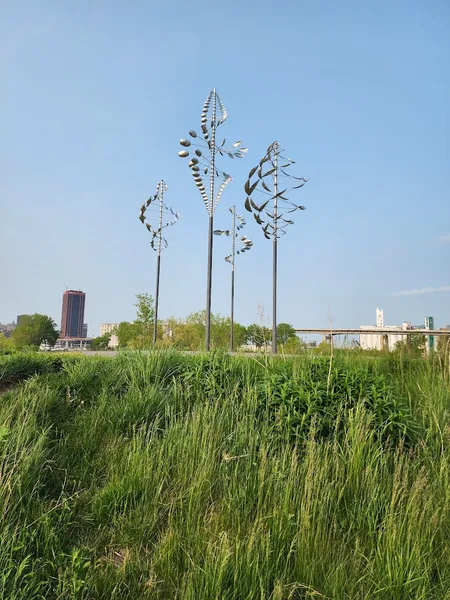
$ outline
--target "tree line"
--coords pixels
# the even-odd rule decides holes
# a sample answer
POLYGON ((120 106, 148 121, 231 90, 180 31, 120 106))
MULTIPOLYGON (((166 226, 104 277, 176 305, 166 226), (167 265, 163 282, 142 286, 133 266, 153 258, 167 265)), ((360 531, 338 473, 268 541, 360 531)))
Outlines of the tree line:
MULTIPOLYGON (((23 315, 20 322, 16 327, 11 337, 7 338, 0 333, 0 353, 29 350, 36 350, 43 344, 53 347, 60 336, 54 319, 48 316, 36 313, 31 315, 23 315)), ((206 320, 206 311, 193 312, 184 319, 170 318, 158 324, 157 347, 171 347, 183 350, 201 350, 204 344, 206 320)), ((114 333, 118 336, 119 348, 144 349, 152 347, 152 341, 154 318, 154 302, 151 294, 136 294, 136 319, 132 322, 121 322, 114 333)), ((235 322, 234 329, 235 350, 249 343, 256 348, 262 348, 271 344, 272 329, 260 324, 253 324, 247 327, 235 322)), ((229 349, 230 329, 230 318, 212 314, 211 323, 211 333, 212 349, 229 349)), ((281 345, 285 346, 286 351, 294 352, 301 348, 302 342, 298 339, 292 326, 286 323, 280 323, 277 328, 278 338, 281 345)), ((92 339, 92 349, 99 350, 107 349, 112 335, 109 333, 92 339)))
MULTIPOLYGON (((99 350, 107 349, 113 332, 117 336, 119 348, 144 349, 152 347, 152 341, 154 318, 154 303, 151 294, 136 294, 136 319, 132 322, 121 322, 115 331, 93 339, 91 348, 99 350)), ((157 347, 171 347, 183 350, 201 350, 204 345, 206 321, 206 310, 192 313, 182 320, 172 317, 158 324, 157 337, 157 347)), ((261 324, 254 324, 247 326, 234 322, 234 350, 249 344, 259 349, 269 346, 272 340, 272 329, 261 324)), ((217 314, 211 314, 211 345, 213 349, 222 349, 227 350, 229 347, 231 319, 217 314)), ((303 342, 298 338, 292 325, 285 323, 280 323, 277 328, 278 340, 286 352, 296 352, 304 346, 303 342)))
MULTIPOLYGON (((0 354, 6 354, 18 351, 37 350, 43 344, 53 347, 60 336, 54 319, 46 315, 36 313, 22 316, 11 337, 7 338, 0 333, 0 354)), ((182 320, 174 317, 158 323, 157 334, 157 346, 161 348, 172 348, 183 350, 199 351, 204 349, 206 318, 206 310, 192 313, 182 320)), ((136 316, 133 322, 122 321, 114 332, 117 336, 119 349, 148 349, 152 347, 154 316, 154 300, 150 294, 136 294, 136 316)), ((272 329, 265 325, 255 323, 247 326, 234 322, 234 351, 246 346, 256 349, 263 349, 270 346, 272 341, 272 329)), ((211 349, 229 349, 231 319, 214 313, 211 317, 211 349)), ((281 351, 288 354, 296 354, 304 351, 306 347, 304 343, 296 334, 294 327, 287 323, 280 323, 276 328, 281 351)), ((424 356, 426 339, 422 334, 408 336, 408 341, 398 343, 394 352, 414 358, 424 356)), ((450 362, 450 335, 438 338, 435 355, 444 365, 450 362)), ((92 339, 92 350, 104 350, 108 349, 112 333, 92 339)), ((323 342, 318 347, 319 352, 327 353, 329 345, 323 342)), ((364 350, 365 353, 380 354, 378 350, 364 350)))
POLYGON ((23 315, 19 323, 15 328, 11 337, 7 338, 3 335, 0 335, 0 353, 8 353, 16 351, 32 350, 36 350, 43 344, 53 347, 60 336, 56 324, 52 318, 46 315, 37 313, 29 315, 23 315))

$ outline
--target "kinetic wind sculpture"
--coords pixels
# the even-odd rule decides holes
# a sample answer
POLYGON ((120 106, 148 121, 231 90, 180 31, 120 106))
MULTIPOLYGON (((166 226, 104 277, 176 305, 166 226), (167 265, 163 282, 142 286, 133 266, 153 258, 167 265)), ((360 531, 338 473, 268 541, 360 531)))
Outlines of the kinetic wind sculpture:
POLYGON ((304 206, 296 204, 289 200, 286 194, 293 190, 303 187, 307 180, 302 177, 296 177, 289 174, 287 170, 295 161, 281 155, 279 144, 275 141, 269 146, 265 155, 258 164, 250 172, 244 187, 247 197, 245 204, 246 210, 252 213, 257 223, 261 225, 265 238, 273 241, 273 318, 272 351, 275 355, 277 351, 277 246, 278 238, 286 233, 287 226, 294 223, 291 219, 285 218, 287 214, 300 210, 305 210, 304 206), (259 205, 251 198, 255 191, 265 194, 267 198, 259 205), (288 180, 294 180, 295 185, 289 185, 288 180), (282 189, 279 192, 279 182, 282 189))
POLYGON ((201 115, 201 135, 193 130, 188 131, 191 139, 181 139, 180 144, 184 149, 177 153, 182 158, 190 157, 189 165, 194 181, 200 192, 209 216, 208 255, 207 278, 206 323, 206 350, 210 349, 211 296, 212 282, 213 228, 213 220, 216 207, 225 188, 232 178, 226 173, 218 168, 216 164, 217 155, 233 158, 243 158, 248 149, 241 147, 242 142, 238 141, 226 148, 226 138, 218 144, 216 140, 217 128, 223 124, 227 117, 227 112, 218 94, 214 88, 207 96, 201 115), (205 183, 204 178, 210 180, 205 183))
POLYGON ((139 218, 141 222, 145 225, 147 229, 152 235, 151 246, 157 253, 156 289, 155 298, 155 308, 153 338, 153 345, 156 345, 157 335, 157 324, 158 318, 159 296, 160 266, 161 258, 161 251, 168 247, 168 241, 162 236, 163 229, 175 224, 179 217, 178 213, 164 203, 164 195, 168 188, 162 179, 157 185, 156 193, 152 196, 141 206, 139 218), (157 226, 155 227, 148 222, 146 215, 147 211, 154 213, 157 219, 157 226))
POLYGON ((232 236, 232 250, 231 254, 225 257, 225 261, 231 264, 232 269, 231 282, 231 317, 230 340, 230 351, 232 352, 234 348, 234 300, 235 278, 235 256, 250 250, 253 245, 252 241, 244 235, 240 238, 241 244, 236 251, 236 242, 240 231, 246 224, 245 218, 236 213, 236 209, 234 205, 229 209, 232 214, 232 226, 231 230, 215 230, 213 234, 218 235, 232 236))

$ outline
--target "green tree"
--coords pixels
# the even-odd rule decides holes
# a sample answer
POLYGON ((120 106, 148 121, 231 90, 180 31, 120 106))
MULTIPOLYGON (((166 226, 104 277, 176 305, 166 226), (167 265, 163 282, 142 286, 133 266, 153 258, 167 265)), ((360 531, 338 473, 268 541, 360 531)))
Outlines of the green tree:
POLYGON ((136 323, 125 322, 121 322, 118 326, 116 332, 117 332, 119 348, 123 348, 129 346, 131 342, 135 339, 141 334, 142 330, 141 325, 136 323))
POLYGON ((137 312, 135 322, 147 328, 153 326, 155 314, 154 305, 154 301, 153 297, 149 294, 145 293, 136 294, 136 301, 135 307, 137 308, 137 312))
MULTIPOLYGON (((181 328, 179 328, 178 333, 179 337, 181 336, 181 342, 183 346, 192 350, 200 350, 204 348, 205 339, 206 317, 206 311, 202 310, 189 314, 184 321, 181 328)), ((211 316, 211 340, 213 337, 212 333, 213 317, 213 313, 211 316)), ((214 347, 214 343, 212 339, 212 347, 214 347)))
POLYGON ((287 341, 296 337, 296 332, 292 325, 285 323, 281 323, 277 325, 277 339, 279 344, 283 345, 287 343, 287 341))
POLYGON ((262 325, 256 324, 252 324, 247 328, 248 336, 248 341, 252 344, 254 344, 258 349, 270 343, 272 338, 271 331, 268 327, 262 325))
MULTIPOLYGON (((153 326, 155 313, 154 308, 154 301, 152 295, 145 293, 136 294, 136 318, 134 322, 121 322, 117 328, 118 343, 120 348, 129 347, 129 348, 140 349, 150 348, 153 343, 153 326)), ((158 338, 162 337, 162 331, 158 331, 158 338)))
MULTIPOLYGON (((206 311, 202 310, 190 314, 185 318, 184 323, 180 323, 177 329, 176 339, 181 347, 189 348, 191 350, 200 350, 204 348, 206 321, 206 311)), ((214 349, 225 349, 229 346, 230 324, 230 320, 219 315, 211 314, 211 347, 214 349)))
POLYGON ((134 334, 129 340, 127 345, 134 349, 145 349, 153 347, 153 331, 155 314, 153 297, 149 294, 145 293, 140 294, 136 294, 136 318, 133 324, 133 330, 134 334))
POLYGON ((111 337, 111 333, 107 333, 102 336, 99 336, 93 339, 91 345, 91 349, 94 350, 107 350, 111 337))
POLYGON ((15 352, 16 351, 16 347, 12 338, 6 338, 4 334, 2 332, 0 335, 0 355, 11 354, 15 352))
MULTIPOLYGON (((196 351, 204 349, 206 318, 206 311, 202 310, 190 314, 183 320, 178 320, 172 317, 167 324, 167 333, 163 340, 163 346, 172 345, 178 348, 183 349, 196 351)), ((211 348, 218 349, 228 350, 230 342, 230 331, 231 321, 229 317, 223 317, 218 314, 211 314, 211 348)), ((237 348, 246 342, 247 338, 247 332, 246 328, 238 323, 234 324, 234 336, 235 348, 237 348)))
POLYGON ((19 348, 23 348, 29 346, 39 347, 44 342, 53 347, 59 336, 59 332, 56 328, 56 323, 48 316, 36 313, 36 314, 23 316, 20 323, 16 328, 13 335, 14 344, 19 348))
POLYGON ((421 334, 413 334, 408 336, 407 341, 396 342, 394 350, 396 352, 405 354, 414 358, 417 358, 423 356, 425 351, 426 345, 426 339, 425 335, 421 334))
POLYGON ((305 342, 296 336, 288 339, 286 343, 282 345, 282 349, 284 353, 289 354, 303 354, 306 350, 306 346, 305 342))
POLYGON ((211 345, 213 349, 229 350, 230 346, 231 324, 231 319, 228 317, 223 317, 217 313, 216 315, 212 314, 211 317, 211 345))
POLYGON ((167 320, 165 324, 158 324, 158 330, 157 335, 160 347, 173 347, 181 349, 187 349, 182 343, 182 332, 184 324, 172 316, 167 320))
POLYGON ((178 321, 173 329, 173 345, 181 349, 196 351, 202 349, 204 345, 204 327, 194 323, 185 323, 178 321))
POLYGON ((239 323, 234 322, 234 350, 237 350, 248 342, 248 332, 247 328, 239 323))

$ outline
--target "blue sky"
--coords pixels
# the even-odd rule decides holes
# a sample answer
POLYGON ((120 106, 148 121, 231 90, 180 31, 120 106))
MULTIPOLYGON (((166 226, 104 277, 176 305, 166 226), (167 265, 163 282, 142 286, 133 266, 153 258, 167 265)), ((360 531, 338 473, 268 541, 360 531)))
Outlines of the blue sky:
MULTIPOLYGON (((1 274, 0 321, 7 322, 22 313, 39 312, 51 315, 60 324, 61 296, 66 287, 85 290, 89 334, 98 334, 99 323, 133 319, 135 292, 154 292, 155 258, 148 235, 138 219, 139 208, 162 177, 169 186, 167 202, 181 213, 181 220, 168 232, 169 246, 162 258, 160 316, 184 316, 205 306, 207 214, 185 161, 177 156, 180 138, 199 126, 201 108, 209 89, 216 87, 230 115, 221 132, 231 140, 243 140, 249 151, 244 161, 222 159, 221 166, 233 176, 216 213, 216 227, 227 227, 231 203, 243 208, 245 177, 273 140, 278 140, 296 162, 296 172, 310 180, 296 196, 308 209, 299 215, 279 246, 279 319, 301 327, 327 326, 330 309, 337 327, 374 323, 376 306, 385 308, 385 323, 422 322, 425 315, 434 315, 437 327, 450 323, 450 108, 450 7, 448 2, 382 1, 375 3, 289 0, 281 4, 263 1, 231 2, 65 1, 5 2, 0 23, 1 130, 0 141, 0 264, 1 274)), ((254 240, 254 249, 238 259, 236 319, 247 324, 258 320, 258 305, 263 306, 268 320, 271 309, 271 245, 251 221, 245 232, 254 240)), ((213 311, 228 315, 230 267, 223 259, 229 250, 225 237, 214 240, 213 311)))

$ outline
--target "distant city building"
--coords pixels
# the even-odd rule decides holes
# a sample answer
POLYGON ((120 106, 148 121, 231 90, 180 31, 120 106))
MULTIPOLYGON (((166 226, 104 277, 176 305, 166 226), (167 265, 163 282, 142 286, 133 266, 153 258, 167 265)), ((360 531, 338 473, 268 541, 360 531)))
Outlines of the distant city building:
POLYGON ((17 326, 20 325, 21 322, 23 318, 27 316, 28 315, 23 314, 22 315, 18 315, 17 317, 17 321, 16 322, 17 326))
POLYGON ((119 325, 118 323, 104 323, 100 324, 100 336, 113 332, 119 325))
MULTIPOLYGON (((408 335, 403 335, 398 333, 394 334, 384 332, 379 334, 377 333, 360 334, 360 346, 364 349, 374 349, 381 350, 386 349, 390 351, 394 350, 397 343, 408 341, 408 335)), ((384 310, 376 308, 376 328, 387 330, 391 329, 396 330, 403 329, 401 330, 428 329, 434 329, 434 321, 433 317, 425 317, 425 326, 414 326, 409 322, 405 321, 401 325, 384 325, 384 310)), ((434 350, 434 336, 427 336, 427 351, 434 350)), ((374 326, 367 326, 363 325, 359 327, 361 330, 374 328, 374 326)))
MULTIPOLYGON (((369 334, 360 334, 360 346, 364 349, 374 349, 381 350, 385 348, 387 342, 387 349, 390 351, 394 350, 395 346, 398 342, 403 342, 407 340, 407 336, 396 333, 397 334, 385 334, 387 333, 379 334, 371 333, 369 334)), ((389 329, 396 330, 400 329, 407 330, 412 328, 410 323, 405 322, 400 326, 394 325, 389 326, 383 325, 383 329, 389 329)), ((369 329, 373 329, 373 325, 371 326, 360 326, 360 330, 369 329)))
POLYGON ((82 332, 82 336, 83 338, 87 338, 88 336, 88 324, 83 323, 85 324, 83 324, 82 332))
POLYGON ((384 313, 383 309, 376 308, 376 326, 380 328, 382 328, 384 325, 384 313))
POLYGON ((61 339, 74 338, 83 338, 84 311, 85 309, 85 293, 78 290, 66 290, 63 295, 61 325, 61 331, 60 335, 61 339))
POLYGON ((173 336, 173 329, 171 325, 170 321, 164 321, 162 322, 163 334, 163 338, 172 338, 173 336))
MULTIPOLYGON (((395 334, 390 335, 388 334, 367 333, 369 334, 360 334, 360 346, 364 349, 372 349, 381 350, 386 348, 390 351, 394 350, 395 346, 398 342, 406 341, 407 335, 395 334)), ((384 324, 384 313, 383 309, 376 308, 376 328, 391 329, 395 330, 402 329, 406 330, 411 329, 411 325, 409 322, 405 322, 400 326, 396 325, 392 326, 388 326, 384 324)), ((363 326, 359 326, 361 330, 368 329, 373 329, 374 325, 368 326, 363 326)))
POLYGON ((0 323, 0 334, 5 335, 3 336, 7 338, 11 337, 16 327, 16 323, 12 322, 14 323, 4 324, 0 323))
MULTIPOLYGON (((61 350, 84 350, 89 348, 92 343, 92 339, 90 338, 85 339, 81 338, 67 338, 63 339, 58 339, 53 348, 54 351, 61 350)), ((43 349, 48 349, 44 347, 43 349)))
MULTIPOLYGON (((427 335, 426 348, 427 352, 433 351, 435 348, 435 337, 431 335, 429 335, 428 337, 427 335)), ((432 316, 428 316, 426 317, 425 318, 425 329, 432 330, 434 330, 434 319, 432 316)))
POLYGON ((101 323, 100 326, 100 336, 103 336, 107 334, 111 334, 110 340, 108 344, 108 347, 113 349, 118 347, 119 343, 118 336, 114 333, 119 324, 117 323, 101 323))

